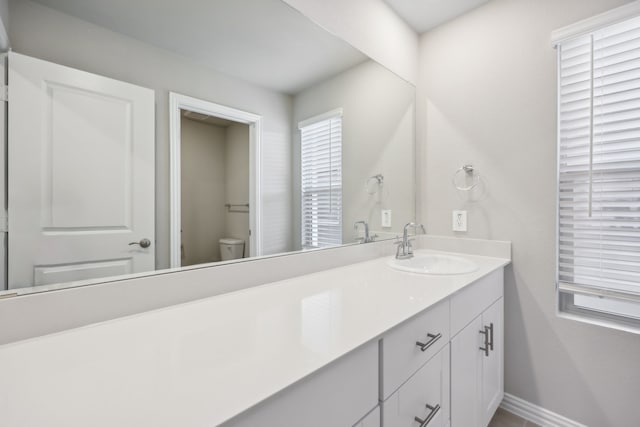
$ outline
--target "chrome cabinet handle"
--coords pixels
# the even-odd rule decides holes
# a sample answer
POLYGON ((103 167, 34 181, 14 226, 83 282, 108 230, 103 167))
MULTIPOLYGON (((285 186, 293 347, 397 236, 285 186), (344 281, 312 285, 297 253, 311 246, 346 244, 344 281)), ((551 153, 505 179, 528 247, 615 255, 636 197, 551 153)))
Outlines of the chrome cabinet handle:
POLYGON ((489 330, 489 338, 488 347, 490 351, 493 351, 494 349, 494 327, 493 323, 490 323, 489 330))
POLYGON ((436 335, 435 335, 428 333, 427 336, 430 339, 425 343, 423 343, 419 341, 416 342, 416 345, 420 347, 421 351, 425 351, 443 336, 440 332, 436 335))
POLYGON ((420 423, 420 427, 424 427, 427 426, 430 421, 434 418, 436 414, 440 409, 440 405, 438 403, 435 407, 428 405, 430 404, 426 404, 426 408, 430 410, 430 412, 424 420, 416 416, 414 419, 416 422, 420 423))
POLYGON ((480 330, 479 333, 484 335, 484 347, 479 347, 480 350, 484 352, 486 357, 488 357, 490 348, 489 337, 490 332, 489 331, 490 328, 488 326, 484 326, 484 330, 480 330))
POLYGON ((131 246, 134 245, 138 245, 142 248, 147 248, 151 246, 151 242, 149 239, 145 238, 143 239, 142 239, 138 242, 131 242, 127 245, 131 246))

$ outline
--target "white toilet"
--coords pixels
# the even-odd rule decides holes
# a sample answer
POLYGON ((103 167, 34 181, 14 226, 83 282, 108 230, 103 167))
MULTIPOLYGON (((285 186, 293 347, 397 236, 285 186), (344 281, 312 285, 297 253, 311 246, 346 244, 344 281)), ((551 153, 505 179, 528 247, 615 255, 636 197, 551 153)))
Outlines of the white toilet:
POLYGON ((244 241, 240 239, 230 238, 221 238, 219 241, 221 260, 230 260, 243 258, 244 254, 244 241))

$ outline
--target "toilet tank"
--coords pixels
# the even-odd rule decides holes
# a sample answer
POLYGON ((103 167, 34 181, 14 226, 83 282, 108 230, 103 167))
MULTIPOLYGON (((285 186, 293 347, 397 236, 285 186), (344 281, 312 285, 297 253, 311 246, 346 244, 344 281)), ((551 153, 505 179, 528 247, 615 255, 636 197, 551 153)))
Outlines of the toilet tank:
POLYGON ((240 239, 232 238, 223 238, 219 240, 220 248, 221 260, 227 260, 238 259, 243 258, 244 254, 244 241, 240 239))

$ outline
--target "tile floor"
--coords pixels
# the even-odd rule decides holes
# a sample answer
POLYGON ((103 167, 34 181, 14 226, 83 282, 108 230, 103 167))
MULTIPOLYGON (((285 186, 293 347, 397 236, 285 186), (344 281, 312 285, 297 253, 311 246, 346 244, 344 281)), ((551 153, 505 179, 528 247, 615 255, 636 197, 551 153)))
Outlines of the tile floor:
POLYGON ((541 427, 536 424, 525 420, 509 412, 503 410, 499 408, 490 423, 488 427, 541 427))

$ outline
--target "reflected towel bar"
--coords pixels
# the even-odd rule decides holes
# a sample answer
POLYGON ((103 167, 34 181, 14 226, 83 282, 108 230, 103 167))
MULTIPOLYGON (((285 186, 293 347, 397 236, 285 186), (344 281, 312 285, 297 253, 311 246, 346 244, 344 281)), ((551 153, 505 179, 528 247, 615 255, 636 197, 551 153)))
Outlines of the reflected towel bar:
POLYGON ((229 212, 249 213, 249 208, 250 207, 249 203, 238 204, 234 204, 226 203, 225 206, 229 212), (242 209, 236 209, 239 208, 246 208, 246 210, 242 209))

